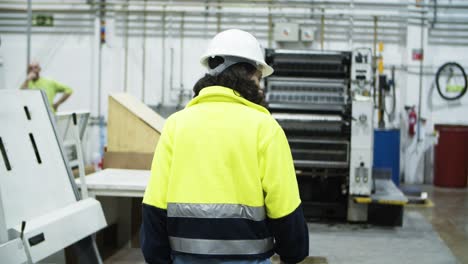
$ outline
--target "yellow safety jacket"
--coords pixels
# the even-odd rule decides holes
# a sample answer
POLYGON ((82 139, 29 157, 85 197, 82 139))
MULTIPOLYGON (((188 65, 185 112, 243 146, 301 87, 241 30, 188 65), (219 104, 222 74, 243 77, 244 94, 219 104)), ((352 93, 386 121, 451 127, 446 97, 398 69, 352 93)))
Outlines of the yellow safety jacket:
POLYGON ((28 83, 28 87, 29 89, 38 90, 43 90, 45 93, 49 102, 49 106, 52 108, 56 94, 59 93, 71 94, 74 92, 71 88, 56 81, 42 77, 41 76, 38 80, 34 81, 29 81, 28 83))
MULTIPOLYGON (((290 149, 283 130, 266 109, 243 98, 232 89, 220 86, 204 87, 198 96, 191 101, 185 109, 170 116, 167 120, 156 149, 152 165, 151 175, 143 200, 143 224, 141 234, 143 251, 148 262, 157 246, 163 244, 171 249, 172 254, 179 253, 230 258, 263 258, 271 256, 274 251, 276 236, 269 222, 289 216, 299 209, 299 232, 307 232, 300 207, 300 200, 295 172, 290 149)), ((294 226, 285 232, 295 232, 294 226)))

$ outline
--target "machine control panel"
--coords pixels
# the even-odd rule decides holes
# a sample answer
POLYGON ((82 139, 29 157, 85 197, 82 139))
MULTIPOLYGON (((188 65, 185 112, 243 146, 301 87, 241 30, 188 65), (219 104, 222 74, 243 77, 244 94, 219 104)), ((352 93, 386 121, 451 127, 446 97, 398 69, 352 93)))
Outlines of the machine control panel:
POLYGON ((366 91, 370 91, 372 80, 372 53, 371 49, 365 48, 358 48, 353 51, 352 58, 352 64, 351 75, 352 85, 351 90, 362 94, 366 91))
POLYGON ((371 195, 372 179, 371 171, 372 165, 373 135, 372 117, 373 111, 372 101, 368 98, 359 98, 353 102, 352 115, 354 118, 351 127, 351 137, 350 172, 350 179, 349 183, 351 195, 371 195))

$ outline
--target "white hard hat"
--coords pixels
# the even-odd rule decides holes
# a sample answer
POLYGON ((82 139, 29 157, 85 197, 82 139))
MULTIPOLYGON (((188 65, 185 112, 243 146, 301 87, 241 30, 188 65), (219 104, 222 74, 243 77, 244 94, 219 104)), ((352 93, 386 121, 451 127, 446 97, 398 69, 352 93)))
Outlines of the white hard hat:
POLYGON ((231 29, 219 33, 212 39, 206 51, 200 60, 200 63, 209 70, 211 70, 208 65, 208 58, 218 56, 225 58, 226 57, 236 57, 244 59, 247 61, 254 62, 262 73, 262 77, 266 77, 272 74, 274 70, 265 62, 261 46, 255 37, 251 34, 245 31, 237 29, 231 29))

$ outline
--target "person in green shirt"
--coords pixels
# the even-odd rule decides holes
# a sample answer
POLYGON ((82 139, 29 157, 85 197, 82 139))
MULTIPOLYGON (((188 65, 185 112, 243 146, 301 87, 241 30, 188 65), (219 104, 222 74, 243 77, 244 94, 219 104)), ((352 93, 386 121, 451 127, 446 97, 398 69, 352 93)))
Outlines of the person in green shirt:
POLYGON ((48 79, 40 76, 41 68, 38 62, 32 62, 28 67, 28 73, 27 78, 22 85, 21 89, 43 90, 48 98, 49 103, 52 108, 54 112, 57 111, 58 107, 66 101, 70 97, 73 92, 71 88, 58 82, 54 80, 48 79), (62 93, 62 95, 55 103, 54 100, 58 93, 62 93))

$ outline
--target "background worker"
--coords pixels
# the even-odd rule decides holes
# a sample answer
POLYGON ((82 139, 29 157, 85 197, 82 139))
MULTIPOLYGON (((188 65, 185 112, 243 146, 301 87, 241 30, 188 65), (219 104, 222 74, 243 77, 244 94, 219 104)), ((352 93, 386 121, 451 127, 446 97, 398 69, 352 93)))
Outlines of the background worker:
POLYGON ((143 199, 141 239, 142 252, 147 263, 270 263, 269 258, 276 252, 284 263, 296 263, 302 261, 309 253, 309 239, 307 226, 303 214, 291 152, 284 132, 267 110, 262 105, 264 98, 259 85, 261 78, 271 74, 274 70, 265 63, 260 45, 254 36, 244 31, 232 29, 219 33, 211 42, 206 53, 201 59, 201 63, 208 68, 208 74, 199 80, 194 88, 195 96, 185 109, 174 114, 167 119, 155 152, 150 179, 143 199))
POLYGON ((56 81, 42 77, 40 76, 41 68, 38 62, 32 62, 28 67, 27 73, 28 73, 26 80, 22 83, 21 89, 26 89, 43 90, 48 98, 49 104, 52 108, 55 113, 59 106, 65 102, 69 98, 73 92, 71 88, 56 81), (54 100, 58 93, 62 93, 62 95, 55 103, 54 100))

